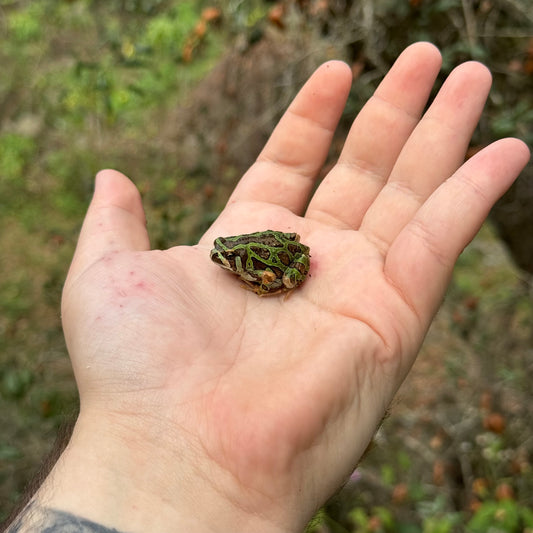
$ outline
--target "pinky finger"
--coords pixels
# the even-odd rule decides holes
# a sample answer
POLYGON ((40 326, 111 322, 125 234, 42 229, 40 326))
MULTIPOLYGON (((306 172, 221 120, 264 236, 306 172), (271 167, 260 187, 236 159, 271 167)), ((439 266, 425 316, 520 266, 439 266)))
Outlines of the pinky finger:
POLYGON ((426 327, 440 304, 457 258, 481 227, 491 208, 512 184, 529 159, 529 151, 526 145, 517 139, 503 139, 492 144, 471 158, 432 194, 398 236, 389 250, 385 264, 385 273, 426 327))

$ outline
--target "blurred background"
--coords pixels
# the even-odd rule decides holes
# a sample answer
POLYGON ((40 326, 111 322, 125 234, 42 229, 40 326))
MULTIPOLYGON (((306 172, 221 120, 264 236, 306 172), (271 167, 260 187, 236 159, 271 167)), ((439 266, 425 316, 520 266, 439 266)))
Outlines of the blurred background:
MULTIPOLYGON (((351 121, 402 49, 420 39, 439 45, 445 58, 439 84, 458 63, 472 59, 486 63, 494 74, 493 90, 467 156, 502 136, 518 136, 533 146, 533 3, 529 0, 57 0, 0 0, 0 521, 8 515, 52 447, 58 431, 77 415, 77 395, 59 323, 61 288, 92 191, 94 174, 103 167, 117 168, 133 179, 143 195, 153 248, 195 242, 219 213, 235 183, 254 159, 298 88, 321 62, 333 58, 345 60, 353 69, 354 85, 325 169, 333 165, 351 121)), ((533 533, 533 307, 531 281, 533 270, 533 170, 530 165, 494 210, 480 234, 461 256, 446 298, 410 377, 401 389, 369 451, 347 485, 318 513, 308 533, 387 532, 414 533, 482 532, 533 533)))

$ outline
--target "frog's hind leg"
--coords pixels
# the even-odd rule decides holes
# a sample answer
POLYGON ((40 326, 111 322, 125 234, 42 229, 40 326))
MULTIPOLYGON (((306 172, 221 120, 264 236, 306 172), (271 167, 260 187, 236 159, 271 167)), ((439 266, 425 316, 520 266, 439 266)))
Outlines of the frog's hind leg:
POLYGON ((270 289, 266 288, 261 284, 251 282, 244 280, 242 280, 244 284, 240 286, 246 290, 253 292, 261 297, 277 295, 288 290, 284 286, 277 289, 270 289))
POLYGON ((262 287, 256 283, 241 279, 241 281, 244 283, 240 286, 244 289, 255 293, 260 296, 261 296, 265 295, 264 291, 260 288, 262 287))

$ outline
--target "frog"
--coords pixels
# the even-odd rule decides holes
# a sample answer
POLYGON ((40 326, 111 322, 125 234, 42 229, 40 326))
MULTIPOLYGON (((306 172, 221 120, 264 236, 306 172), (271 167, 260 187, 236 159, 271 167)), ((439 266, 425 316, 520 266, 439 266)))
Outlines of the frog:
POLYGON ((293 290, 301 285, 305 280, 308 274, 310 266, 310 248, 301 242, 298 233, 289 233, 273 230, 266 230, 253 233, 224 237, 218 237, 214 242, 214 247, 210 253, 211 260, 221 267, 230 271, 239 277, 245 283, 244 287, 254 292, 260 296, 272 295, 293 290))

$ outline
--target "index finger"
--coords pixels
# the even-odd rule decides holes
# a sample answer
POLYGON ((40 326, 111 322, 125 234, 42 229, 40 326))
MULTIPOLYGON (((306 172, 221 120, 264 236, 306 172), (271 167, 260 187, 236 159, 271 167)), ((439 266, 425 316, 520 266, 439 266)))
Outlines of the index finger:
POLYGON ((300 213, 307 203, 308 196, 313 187, 315 179, 327 156, 332 137, 345 105, 351 85, 351 72, 348 66, 340 61, 330 61, 319 67, 309 79, 297 95, 283 116, 257 160, 236 187, 230 201, 261 201, 283 206, 296 213, 300 213))

